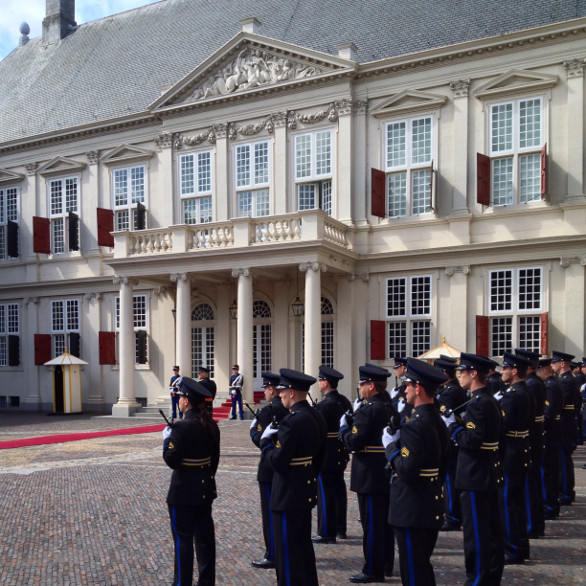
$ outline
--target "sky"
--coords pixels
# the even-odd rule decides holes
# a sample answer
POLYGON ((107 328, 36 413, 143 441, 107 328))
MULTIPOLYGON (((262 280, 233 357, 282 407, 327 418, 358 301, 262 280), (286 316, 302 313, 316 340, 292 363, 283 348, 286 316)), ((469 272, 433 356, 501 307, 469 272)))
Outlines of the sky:
MULTIPOLYGON (((27 22, 30 27, 29 38, 42 37, 42 24, 46 11, 46 0, 0 0, 0 61, 18 45, 21 34, 19 30, 21 22, 27 22)), ((114 14, 152 3, 159 0, 76 0, 76 15, 75 19, 78 25, 114 14)))

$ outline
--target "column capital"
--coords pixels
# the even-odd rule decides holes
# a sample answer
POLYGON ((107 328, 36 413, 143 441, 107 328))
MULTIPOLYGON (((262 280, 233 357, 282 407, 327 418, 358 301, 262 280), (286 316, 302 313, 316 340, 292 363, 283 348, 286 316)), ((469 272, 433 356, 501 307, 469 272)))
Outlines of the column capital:
POLYGON ((566 268, 570 266, 572 264, 576 264, 581 261, 579 261, 578 257, 560 257, 560 265, 562 268, 566 268))
POLYGON ((247 277, 251 277, 252 275, 252 271, 248 268, 240 268, 238 269, 233 269, 232 272, 232 277, 236 278, 242 276, 247 277))
POLYGON ((190 276, 186 273, 174 273, 170 275, 170 281, 174 283, 181 281, 183 282, 190 281, 190 276))
POLYGON ((129 285, 133 286, 138 284, 138 281, 129 277, 113 277, 113 283, 117 285, 129 285))
POLYGON ((469 96, 468 95, 470 84, 470 79, 466 80, 461 80, 453 81, 449 82, 449 86, 455 98, 465 97, 469 96))
POLYGON ((345 276, 345 278, 349 281, 353 281, 359 279, 366 283, 367 282, 369 281, 370 276, 368 272, 364 272, 360 273, 352 273, 345 276))
POLYGON ((317 262, 308 262, 306 263, 302 263, 299 265, 299 269, 302 273, 311 270, 316 271, 327 272, 327 267, 325 264, 317 262))
POLYGON ((461 273, 467 276, 470 272, 470 268, 467 264, 462 266, 449 266, 445 267, 445 273, 448 277, 452 277, 455 273, 461 273))
POLYGON ((584 73, 584 68, 586 64, 586 58, 575 58, 570 60, 563 62, 563 66, 566 72, 568 78, 579 78, 583 77, 584 73))

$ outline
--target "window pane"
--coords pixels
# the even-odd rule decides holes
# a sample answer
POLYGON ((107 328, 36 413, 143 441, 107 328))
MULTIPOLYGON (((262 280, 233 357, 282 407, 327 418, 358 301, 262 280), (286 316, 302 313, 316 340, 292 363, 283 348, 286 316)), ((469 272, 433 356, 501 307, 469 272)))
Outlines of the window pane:
POLYGON ((519 318, 519 346, 524 349, 540 353, 541 327, 541 321, 539 316, 523 316, 519 318))
POLYGON ((133 311, 134 329, 146 329, 146 296, 142 295, 133 297, 133 311))
POLYGON ((250 186, 250 167, 251 163, 250 158, 250 145, 243 145, 236 147, 236 183, 237 187, 243 187, 250 186))
POLYGON ((395 279, 387 279, 387 317, 401 317, 406 315, 406 278, 399 278, 395 279))
POLYGON ((295 162, 296 160, 295 168, 296 178, 305 178, 311 176, 311 144, 312 136, 309 134, 296 136, 295 141, 295 162))
POLYGON ((332 214, 332 181, 324 181, 322 184, 322 196, 321 209, 327 213, 330 217, 332 214))
POLYGON ((416 321, 412 323, 412 346, 410 355, 416 357, 431 349, 431 323, 428 321, 416 321))
POLYGON ((238 217, 253 217, 252 200, 252 192, 250 191, 238 193, 238 217))
POLYGON ((316 176, 331 175, 331 132, 329 131, 316 132, 316 176))
POLYGON ((77 212, 77 178, 71 178, 65 180, 66 213, 71 212, 77 212))
POLYGON ((190 199, 186 199, 182 201, 182 209, 183 223, 188 224, 193 224, 197 223, 196 202, 195 197, 190 199))
POLYGON ((310 184, 308 185, 297 185, 298 195, 298 211, 313 209, 316 207, 316 184, 310 184))
POLYGON ((8 333, 15 334, 19 333, 19 308, 18 304, 9 304, 7 310, 8 308, 8 333))
POLYGON ((211 191, 211 152, 204 152, 197 155, 198 161, 198 191, 199 193, 211 191))
POLYGON ((79 304, 78 300, 67 300, 66 304, 67 316, 67 331, 79 331, 79 304))
POLYGON ((207 303, 203 303, 198 305, 193 309, 191 317, 192 321, 213 321, 215 318, 213 310, 211 306, 207 303))
POLYGON ((388 324, 389 328, 389 352, 388 357, 398 356, 407 356, 406 322, 391 322, 388 324))
POLYGON ((130 229, 129 218, 129 209, 121 211, 116 212, 116 229, 119 231, 127 231, 130 229))
POLYGON ((62 206, 62 183, 59 179, 55 181, 51 181, 50 184, 51 214, 56 215, 61 214, 63 209, 62 206))
POLYGON ((519 310, 541 310, 541 300, 542 278, 541 269, 537 268, 531 268, 529 269, 520 269, 519 272, 518 296, 519 300, 519 310))
POLYGON ((203 197, 199 199, 199 209, 200 219, 199 217, 201 223, 208 223, 212 221, 212 202, 211 197, 203 197))
POLYGON ((0 334, 6 334, 7 332, 6 308, 6 306, 4 305, 0 305, 0 334))
POLYGON ((525 203, 531 201, 539 201, 541 198, 541 156, 539 152, 534 154, 519 157, 519 191, 520 202, 525 203))
POLYGON ((54 352, 54 356, 58 356, 64 353, 65 349, 65 342, 66 336, 63 334, 58 334, 53 337, 54 352))
POLYGON ((492 190, 492 201, 493 205, 509 205, 513 203, 513 157, 501 159, 494 159, 492 162, 492 176, 491 180, 492 190))
POLYGON ((63 301, 52 301, 52 331, 55 332, 64 331, 65 327, 64 310, 64 305, 63 301))
POLYGON ((415 215, 423 214, 431 212, 431 168, 414 171, 412 173, 412 214, 415 215))
POLYGON ((541 135, 541 98, 525 100, 519 102, 519 149, 540 147, 542 142, 541 135))
POLYGON ((6 227, 4 226, 0 226, 0 259, 5 259, 7 255, 6 244, 6 227))
POLYGON ((398 217, 406 215, 407 201, 406 185, 407 181, 407 173, 405 172, 387 174, 388 204, 388 213, 389 217, 398 217))
POLYGON ((115 206, 123 206, 128 204, 128 173, 127 169, 120 169, 114 171, 114 202, 115 206))
POLYGON ((513 103, 495 105, 491 107, 491 152, 495 153, 512 150, 513 146, 513 103))
POLYGON ((4 337, 0 337, 0 366, 5 367, 3 366, 7 366, 7 338, 3 336, 4 337))
POLYGON ((334 323, 330 321, 321 323, 321 356, 322 364, 329 367, 334 367, 334 323))
POLYGON ((145 199, 145 169, 142 165, 138 167, 134 167, 130 169, 131 175, 131 181, 132 203, 136 203, 139 202, 143 203, 145 199))
POLYGON ((512 311, 512 271, 508 270, 502 271, 494 271, 490 273, 490 311, 494 312, 499 311, 512 311))
POLYGON ((268 188, 263 190, 258 190, 256 193, 256 215, 257 217, 269 215, 269 192, 268 188))
POLYGON ((63 253, 65 250, 65 241, 64 226, 64 222, 63 218, 62 218, 52 220, 53 242, 53 248, 52 246, 53 253, 63 253))
POLYGON ((411 315, 431 315, 431 276, 422 276, 420 277, 411 277, 411 315))
POLYGON ((417 164, 430 163, 432 155, 432 143, 431 130, 432 126, 430 117, 426 118, 418 119, 412 121, 412 133, 411 156, 412 164, 417 164))
POLYGON ((512 318, 508 317, 504 317, 502 318, 491 318, 490 322, 491 336, 491 356, 502 356, 506 352, 512 352, 512 318))
POLYGON ((195 191, 195 179, 194 160, 194 156, 192 155, 185 155, 180 158, 181 192, 182 195, 193 194, 195 191))
POLYGON ((269 168, 268 145, 268 141, 254 144, 254 179, 255 185, 261 185, 269 183, 269 168))
POLYGON ((9 188, 5 190, 6 192, 6 219, 12 221, 18 221, 18 192, 17 188, 9 188))
POLYGON ((406 162, 406 122, 398 122, 387 125, 387 169, 395 167, 405 166, 406 162))

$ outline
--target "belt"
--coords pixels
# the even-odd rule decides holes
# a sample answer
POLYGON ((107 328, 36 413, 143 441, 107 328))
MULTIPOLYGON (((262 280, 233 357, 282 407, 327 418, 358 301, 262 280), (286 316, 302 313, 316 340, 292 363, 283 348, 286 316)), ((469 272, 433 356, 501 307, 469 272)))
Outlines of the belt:
POLYGON ((480 447, 480 449, 485 450, 497 450, 499 446, 499 442, 495 442, 483 442, 480 447))
POLYGON ((194 467, 200 467, 202 468, 211 464, 211 456, 206 458, 198 459, 184 458, 181 462, 181 466, 194 467))
POLYGON ((339 439, 339 432, 328 432, 327 434, 327 438, 334 438, 339 439))
POLYGON ((524 430, 522 431, 510 431, 505 433, 506 437, 517 438, 525 438, 529 436, 529 432, 528 430, 524 430))
POLYGON ((555 417, 555 421, 557 421, 561 420, 561 415, 556 415, 555 417))
POLYGON ((307 456, 309 457, 302 457, 292 458, 292 459, 289 465, 292 466, 304 466, 311 465, 312 461, 312 456, 307 456))
POLYGON ((544 415, 540 415, 542 416, 536 416, 535 418, 535 422, 544 422, 544 415))
POLYGON ((576 408, 572 405, 566 405, 565 407, 564 405, 564 410, 572 410, 572 411, 576 408))
POLYGON ((380 446, 366 446, 361 450, 358 451, 358 453, 385 453, 385 449, 382 445, 380 446))
POLYGON ((434 468, 436 469, 421 469, 419 475, 422 477, 435 477, 439 475, 439 468, 434 468))

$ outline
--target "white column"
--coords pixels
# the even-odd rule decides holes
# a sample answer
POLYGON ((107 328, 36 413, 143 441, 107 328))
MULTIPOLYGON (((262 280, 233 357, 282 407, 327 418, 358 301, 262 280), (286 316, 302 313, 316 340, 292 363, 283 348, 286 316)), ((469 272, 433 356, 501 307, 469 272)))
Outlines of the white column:
POLYGON ((228 181, 227 183, 229 165, 228 160, 228 151, 227 128, 226 124, 214 125, 214 131, 216 138, 216 145, 215 149, 216 155, 215 191, 214 214, 215 221, 226 221, 230 215, 237 216, 236 210, 232 204, 232 214, 229 213, 230 207, 230 200, 228 192, 228 181))
POLYGON ((313 263, 303 263, 299 267, 301 271, 306 272, 305 287, 305 313, 304 324, 305 328, 304 371, 311 376, 316 376, 321 362, 321 277, 320 272, 326 270, 326 267, 317 262, 313 263))
MULTIPOLYGON (((85 367, 85 371, 83 379, 82 396, 86 397, 85 402, 94 410, 101 411, 105 402, 103 380, 103 371, 106 367, 110 370, 111 366, 100 365, 95 361, 88 360, 89 364, 85 367), (86 384, 89 388, 85 389, 86 384)), ((87 323, 85 325, 89 331, 98 333, 100 330, 102 307, 100 293, 86 293, 83 302, 87 304, 87 308, 84 312, 87 323)), ((91 342, 82 337, 82 357, 91 355, 92 349, 91 342)))
MULTIPOLYGON (((451 170, 452 176, 452 205, 451 210, 445 210, 446 213, 458 212, 463 213, 467 212, 468 165, 464 164, 468 156, 468 106, 469 80, 450 81, 450 88, 453 94, 454 120, 454 130, 452 138, 453 143, 452 154, 453 158, 451 170)), ((437 201, 437 190, 436 186, 436 203, 437 201)))
POLYGON ((128 417, 140 407, 135 398, 134 372, 135 368, 135 337, 133 321, 133 285, 128 277, 114 279, 115 283, 120 285, 119 338, 119 400, 112 408, 112 415, 128 417))
MULTIPOLYGON (((287 194, 289 193, 288 184, 288 166, 287 153, 288 149, 287 130, 286 122, 287 116, 287 112, 282 112, 274 116, 275 129, 274 134, 274 161, 273 168, 279 170, 278 173, 274 173, 273 183, 274 187, 273 192, 273 207, 275 215, 280 215, 289 212, 288 207, 287 194)), ((296 210, 296 207, 291 208, 296 210)))
MULTIPOLYGON (((586 61, 583 57, 564 62, 564 67, 567 73, 568 102, 567 115, 568 128, 566 132, 568 152, 568 182, 567 193, 568 197, 584 196, 584 68, 586 61)), ((552 146, 548 145, 548 156, 552 146)))
POLYGON ((437 281, 435 286, 438 293, 438 298, 442 311, 438 313, 437 326, 438 344, 444 336, 448 344, 463 351, 467 348, 472 348, 474 344, 467 336, 467 329, 461 326, 460 317, 469 315, 469 303, 468 278, 470 271, 470 265, 444 267, 448 279, 442 277, 437 281))
POLYGON ((237 304, 237 361, 244 378, 243 399, 249 403, 253 402, 253 380, 254 376, 253 363, 253 316, 252 312, 253 302, 253 293, 252 272, 247 268, 232 270, 232 276, 238 278, 237 304))
POLYGON ((191 285, 189 277, 185 273, 171 275, 171 280, 177 283, 176 298, 175 329, 176 329, 176 364, 180 366, 180 372, 183 376, 192 377, 191 350, 191 285))

